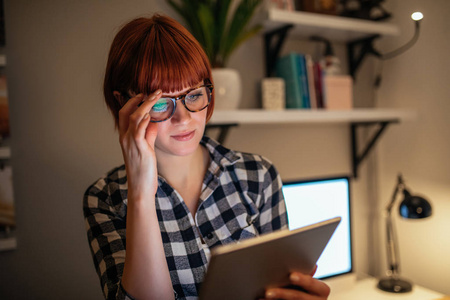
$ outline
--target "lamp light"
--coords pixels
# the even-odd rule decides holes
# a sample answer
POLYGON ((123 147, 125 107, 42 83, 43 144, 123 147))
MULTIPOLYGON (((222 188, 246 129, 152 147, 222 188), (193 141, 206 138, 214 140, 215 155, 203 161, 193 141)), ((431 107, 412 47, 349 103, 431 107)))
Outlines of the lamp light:
POLYGON ((386 209, 387 214, 386 219, 387 254, 388 270, 388 276, 379 280, 378 284, 378 288, 386 292, 399 293, 404 293, 412 291, 412 283, 400 278, 399 265, 399 257, 396 236, 393 224, 392 214, 392 210, 396 201, 398 193, 401 191, 404 197, 399 207, 399 213, 403 218, 414 219, 420 219, 429 217, 432 213, 432 209, 430 203, 422 197, 416 195, 412 195, 405 187, 401 174, 399 174, 392 198, 386 209))
POLYGON ((420 12, 414 12, 411 16, 411 18, 415 21, 419 21, 423 19, 423 14, 420 12))

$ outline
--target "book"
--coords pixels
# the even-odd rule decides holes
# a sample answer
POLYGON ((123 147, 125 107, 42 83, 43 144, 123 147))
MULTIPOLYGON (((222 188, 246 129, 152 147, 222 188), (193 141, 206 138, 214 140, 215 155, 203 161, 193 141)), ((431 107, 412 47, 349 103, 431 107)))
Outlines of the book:
POLYGON ((311 55, 307 54, 309 55, 305 55, 306 63, 306 71, 307 75, 308 83, 309 98, 310 108, 314 109, 318 108, 318 104, 317 101, 315 84, 314 69, 314 62, 311 55))
POLYGON ((317 104, 317 108, 323 108, 325 107, 324 98, 323 100, 322 75, 322 70, 321 66, 319 62, 314 62, 314 67, 313 65, 314 72, 315 92, 316 100, 317 104))
POLYGON ((299 72, 300 88, 302 99, 302 103, 301 108, 311 108, 310 101, 310 97, 308 79, 308 73, 307 69, 306 56, 303 54, 298 54, 298 58, 297 58, 299 66, 299 72))
POLYGON ((0 75, 0 139, 8 137, 10 133, 9 111, 8 97, 7 86, 7 81, 6 76, 2 75, 0 75))
POLYGON ((276 75, 279 77, 284 79, 285 83, 286 108, 290 109, 309 108, 309 94, 307 88, 307 77, 304 56, 293 52, 278 58, 276 65, 276 75))
POLYGON ((285 90, 286 102, 285 104, 287 109, 291 109, 300 108, 302 99, 301 94, 298 77, 299 71, 298 72, 297 54, 293 53, 280 57, 277 61, 276 66, 276 73, 277 77, 283 78, 285 82, 285 90))

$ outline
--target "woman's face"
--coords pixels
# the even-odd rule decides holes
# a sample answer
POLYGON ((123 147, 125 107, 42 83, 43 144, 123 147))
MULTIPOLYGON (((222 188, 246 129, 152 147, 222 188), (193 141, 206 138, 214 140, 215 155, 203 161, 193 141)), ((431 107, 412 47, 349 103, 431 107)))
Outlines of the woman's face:
MULTIPOLYGON (((158 132, 155 144, 156 150, 168 155, 183 156, 191 154, 195 152, 203 135, 205 127, 207 113, 207 109, 197 112, 189 112, 183 104, 178 100, 174 115, 168 120, 158 123, 158 132)), ((172 93, 163 93, 163 96, 174 97, 184 93, 192 87, 189 86, 182 90, 172 93)), ((199 83, 196 87, 203 83, 199 83)))

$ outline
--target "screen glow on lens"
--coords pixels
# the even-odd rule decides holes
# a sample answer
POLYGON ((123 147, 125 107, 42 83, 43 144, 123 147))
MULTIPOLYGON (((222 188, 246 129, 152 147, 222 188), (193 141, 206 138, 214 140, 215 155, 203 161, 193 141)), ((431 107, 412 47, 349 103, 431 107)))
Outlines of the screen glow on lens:
POLYGON ((167 102, 171 100, 161 99, 152 107, 153 112, 159 113, 164 112, 166 112, 169 106, 169 102, 167 102))

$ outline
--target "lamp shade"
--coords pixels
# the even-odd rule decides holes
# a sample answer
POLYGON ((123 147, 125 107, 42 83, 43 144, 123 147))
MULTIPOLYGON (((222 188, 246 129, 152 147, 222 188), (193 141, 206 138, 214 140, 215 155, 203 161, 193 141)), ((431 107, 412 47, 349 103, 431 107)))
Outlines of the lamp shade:
POLYGON ((432 213, 432 209, 430 204, 427 200, 422 197, 414 195, 411 195, 407 189, 403 189, 404 199, 401 203, 399 207, 399 212, 402 217, 412 219, 418 219, 430 217, 432 213))

